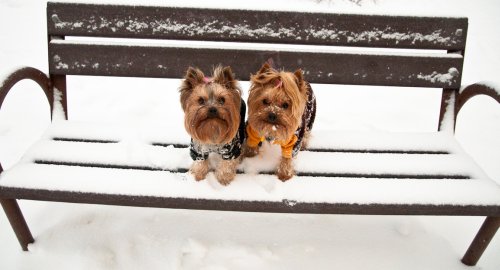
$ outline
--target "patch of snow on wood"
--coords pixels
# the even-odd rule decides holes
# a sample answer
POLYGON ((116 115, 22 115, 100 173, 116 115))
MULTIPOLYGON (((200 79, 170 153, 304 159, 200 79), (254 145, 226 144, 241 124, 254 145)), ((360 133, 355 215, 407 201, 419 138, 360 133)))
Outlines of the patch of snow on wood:
MULTIPOLYGON (((482 85, 491 89, 495 91, 498 96, 500 96, 500 83, 493 81, 481 81, 476 84, 482 85)), ((461 90, 460 88, 460 92, 461 92, 466 88, 462 88, 461 90)))
POLYGON ((417 78, 435 83, 439 82, 442 83, 446 83, 449 85, 451 85, 456 77, 460 74, 457 68, 453 67, 448 70, 448 73, 445 74, 439 73, 435 71, 430 74, 425 75, 421 73, 417 75, 417 78))
POLYGON ((445 113, 442 120, 441 121, 440 126, 440 130, 449 134, 453 135, 455 126, 455 103, 456 95, 454 91, 452 94, 451 92, 449 97, 445 102, 446 104, 445 113))
POLYGON ((8 68, 2 67, 2 69, 0 72, 0 88, 4 86, 5 81, 16 71, 26 67, 27 66, 13 66, 15 67, 10 67, 8 68))
POLYGON ((70 66, 66 63, 61 62, 61 59, 59 55, 54 55, 53 60, 55 62, 56 62, 55 68, 58 69, 68 69, 69 67, 70 66))
POLYGON ((53 103, 52 120, 54 122, 61 121, 65 120, 65 112, 62 103, 62 92, 58 89, 54 87, 54 99, 53 103))
POLYGON ((441 34, 442 30, 436 30, 430 34, 414 33, 404 33, 392 31, 390 27, 383 30, 377 30, 365 31, 358 33, 351 32, 349 36, 347 36, 347 41, 350 42, 369 41, 367 42, 382 40, 394 40, 397 45, 401 41, 411 40, 411 43, 414 44, 417 42, 422 42, 427 41, 436 44, 447 44, 451 42, 452 44, 456 44, 457 40, 450 37, 443 37, 441 34))

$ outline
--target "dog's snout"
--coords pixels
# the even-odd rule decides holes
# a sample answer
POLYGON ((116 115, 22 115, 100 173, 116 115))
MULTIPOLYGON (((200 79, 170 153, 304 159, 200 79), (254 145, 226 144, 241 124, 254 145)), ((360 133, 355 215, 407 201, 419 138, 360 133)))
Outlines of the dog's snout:
POLYGON ((217 108, 213 107, 210 107, 208 110, 208 115, 209 117, 213 117, 217 116, 217 108))
POLYGON ((276 122, 277 118, 277 115, 275 113, 271 112, 268 114, 268 121, 272 122, 272 123, 276 122))

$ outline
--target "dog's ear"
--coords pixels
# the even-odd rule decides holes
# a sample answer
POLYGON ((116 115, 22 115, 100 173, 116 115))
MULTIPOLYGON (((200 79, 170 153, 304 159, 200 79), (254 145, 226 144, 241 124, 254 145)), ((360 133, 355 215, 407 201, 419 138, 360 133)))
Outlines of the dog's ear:
POLYGON ((267 63, 269 62, 265 62, 257 73, 258 74, 265 73, 269 71, 270 71, 271 68, 269 64, 267 63))
POLYGON ((253 83, 257 83, 262 84, 265 79, 266 75, 265 73, 267 73, 272 70, 268 62, 265 62, 261 67, 257 73, 253 75, 252 73, 250 76, 250 81, 253 83))
POLYGON ((186 102, 190 94, 195 87, 200 84, 203 83, 204 77, 204 75, 202 71, 197 68, 189 67, 179 89, 180 95, 181 93, 180 100, 183 110, 185 110, 186 106, 186 102))
POLYGON ((191 90, 197 86, 199 84, 203 83, 204 76, 203 72, 199 69, 197 68, 189 67, 185 74, 183 84, 184 84, 191 90))
POLYGON ((305 82, 303 76, 303 71, 301 69, 297 69, 294 73, 294 74, 296 81, 298 87, 301 92, 305 92, 307 90, 305 82))
POLYGON ((229 66, 223 67, 219 66, 217 67, 216 67, 214 71, 213 78, 214 82, 224 86, 225 88, 233 90, 238 89, 237 82, 231 69, 229 66))

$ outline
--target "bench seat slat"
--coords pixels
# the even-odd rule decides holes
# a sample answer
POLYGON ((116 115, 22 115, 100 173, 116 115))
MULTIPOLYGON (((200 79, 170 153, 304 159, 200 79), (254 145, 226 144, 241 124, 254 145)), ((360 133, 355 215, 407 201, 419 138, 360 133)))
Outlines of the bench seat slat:
MULTIPOLYGON (((331 153, 303 151, 295 161, 297 172, 305 174, 312 173, 338 175, 368 175, 372 174, 379 175, 434 175, 467 176, 471 178, 478 178, 482 177, 481 173, 466 156, 454 154, 446 155, 418 155, 396 154, 331 153)), ((181 170, 186 171, 192 161, 186 148, 162 147, 157 147, 149 145, 105 144, 95 144, 48 141, 37 144, 25 157, 26 162, 42 161, 43 163, 64 164, 80 164, 90 167, 92 163, 97 167, 101 166, 141 168, 153 170, 181 170)), ((275 156, 266 158, 266 163, 258 158, 244 160, 240 169, 249 172, 272 172, 276 166, 279 159, 279 150, 276 146, 274 149, 265 149, 266 153, 275 156)))
MULTIPOLYGON (((451 180, 449 179, 466 180, 471 179, 471 176, 464 174, 455 174, 457 172, 440 174, 416 173, 376 173, 372 172, 368 173, 362 173, 358 172, 354 173, 338 172, 318 172, 296 171, 296 176, 300 177, 304 176, 315 177, 355 178, 378 179, 414 179, 437 180, 442 179, 451 180)), ((140 165, 113 164, 107 163, 83 162, 55 161, 41 160, 35 160, 34 163, 39 164, 62 166, 84 167, 91 168, 107 168, 112 169, 133 170, 156 171, 166 171, 174 173, 185 173, 189 171, 189 167, 183 168, 173 168, 173 169, 154 166, 140 165)), ((254 172, 254 174, 265 175, 275 175, 274 171, 270 170, 268 171, 264 171, 254 172)), ((237 170, 236 175, 247 173, 241 170, 237 170)))
MULTIPOLYGON (((39 142, 32 147, 19 164, 0 175, 0 196, 7 197, 15 195, 19 198, 36 199, 162 207, 250 211, 287 212, 383 214, 427 214, 500 215, 500 191, 497 184, 487 178, 454 142, 440 146, 450 154, 430 155, 331 153, 303 151, 297 158, 296 167, 300 175, 285 183, 280 182, 275 175, 249 173, 239 174, 231 185, 222 189, 211 172, 206 181, 197 182, 185 173, 191 161, 186 148, 180 148, 155 146, 150 143, 161 137, 175 141, 189 140, 184 133, 176 134, 157 127, 152 131, 122 126, 102 128, 106 125, 62 121, 54 123, 39 142), (342 177, 341 174, 424 173, 471 174, 471 179, 422 179, 342 177), (161 170, 121 169, 98 167, 51 165, 50 161, 54 163, 63 162, 113 164, 159 168, 175 167, 180 173, 161 170), (83 134, 94 139, 114 139, 117 143, 92 143, 51 140, 55 136, 83 134), (306 172, 323 173, 338 173, 338 177, 307 176, 306 172), (50 162, 34 163, 39 158, 50 162)), ((425 144, 437 146, 448 135, 440 133, 432 134, 409 134, 393 133, 392 139, 380 140, 385 143, 375 143, 375 147, 402 147, 407 142, 406 148, 418 147, 425 144)), ((250 171, 272 171, 274 165, 269 162, 259 162, 258 158, 246 159, 241 166, 250 171)), ((311 143, 319 146, 325 135, 319 130, 311 143)), ((363 136, 350 136, 362 146, 363 136)), ((341 138, 348 135, 337 132, 340 146, 344 143, 341 138)), ((368 134, 366 138, 374 140, 382 134, 368 134)))
MULTIPOLYGON (((434 152, 459 153, 463 151, 452 135, 442 132, 392 132, 374 131, 366 132, 325 130, 315 129, 307 148, 319 149, 353 150, 353 152, 373 151, 414 152, 434 152)), ((169 125, 145 125, 141 126, 122 124, 114 124, 77 121, 60 121, 52 123, 44 135, 45 140, 57 138, 62 141, 71 141, 110 142, 137 141, 147 144, 168 146, 172 144, 184 147, 189 143, 190 138, 185 130, 174 124, 183 125, 182 119, 177 123, 169 125)))
MULTIPOLYGON (((213 174, 209 174, 208 180, 199 182, 186 178, 185 173, 174 173, 150 171, 122 170, 99 168, 90 168, 63 166, 53 166, 34 164, 21 164, 16 168, 5 172, 1 179, 0 193, 5 197, 13 190, 17 190, 19 198, 35 199, 35 190, 42 192, 47 189, 56 193, 51 196, 57 196, 57 192, 74 193, 76 202, 86 195, 99 194, 104 197, 108 195, 121 197, 121 201, 128 205, 140 206, 150 201, 167 201, 171 198, 183 198, 195 200, 214 200, 212 204, 206 205, 206 209, 218 209, 226 201, 237 201, 248 202, 259 201, 264 203, 279 204, 288 203, 289 212, 294 212, 293 208, 296 203, 313 204, 310 208, 314 209, 314 204, 341 204, 358 205, 358 212, 365 205, 387 205, 410 204, 432 206, 455 205, 467 207, 488 207, 500 216, 500 192, 497 185, 490 181, 423 181, 392 179, 383 179, 376 181, 369 179, 354 179, 311 177, 300 177, 283 184, 272 175, 242 175, 229 186, 222 188, 216 183, 213 174)), ((417 206, 409 206, 407 211, 411 212, 417 206)))
POLYGON ((438 56, 413 54, 373 54, 330 52, 299 52, 280 50, 262 50, 174 47, 154 45, 133 45, 101 44, 89 42, 73 41, 52 41, 49 45, 49 68, 51 74, 73 75, 120 76, 140 77, 183 78, 187 66, 195 66, 205 70, 211 70, 215 62, 231 66, 239 80, 248 80, 251 73, 255 73, 263 63, 271 59, 276 67, 290 69, 303 68, 307 81, 314 83, 401 86, 446 88, 458 89, 460 85, 463 57, 455 54, 438 56))
POLYGON ((176 39, 279 43, 374 47, 405 48, 422 48, 452 50, 462 50, 465 46, 465 40, 467 33, 467 18, 423 17, 399 16, 365 15, 289 12, 186 8, 83 4, 59 3, 49 2, 47 6, 47 22, 49 35, 77 36, 125 37, 164 39, 176 39))
MULTIPOLYGON (((310 147, 321 149, 341 149, 333 152, 303 151, 295 161, 297 171, 303 175, 396 175, 406 176, 411 175, 415 178, 426 178, 421 175, 427 175, 462 179, 473 178, 485 178, 481 171, 461 149, 451 136, 441 133, 385 133, 326 131, 313 131, 310 147), (383 151, 413 151, 442 151, 448 154, 397 154, 383 153, 383 151), (380 152, 370 154, 342 151, 342 149, 356 149, 361 152, 369 145, 380 152)), ((186 148, 156 146, 151 142, 158 142, 159 139, 185 145, 189 143, 189 138, 181 128, 176 133, 167 127, 155 127, 149 130, 145 127, 138 129, 131 126, 111 126, 105 127, 88 123, 74 123, 70 121, 63 121, 51 126, 41 141, 33 146, 24 157, 24 162, 35 162, 59 164, 68 164, 101 167, 119 167, 143 168, 147 170, 179 170, 186 171, 192 161, 186 148), (52 139, 63 135, 78 135, 88 136, 71 141, 52 139), (118 143, 98 143, 102 140, 110 140, 118 143)), ((244 160, 240 170, 250 172, 273 172, 280 155, 278 146, 270 147, 266 144, 261 151, 266 151, 266 162, 262 162, 259 158, 244 160)))
POLYGON ((387 204, 371 203, 367 204, 359 203, 310 203, 287 200, 277 201, 253 201, 180 198, 145 196, 136 196, 116 194, 92 193, 34 189, 10 188, 2 187, 0 190, 6 198, 12 197, 23 199, 77 203, 100 204, 142 207, 157 207, 164 208, 210 210, 256 212, 289 213, 326 214, 398 215, 416 215, 487 216, 498 216, 500 212, 499 205, 435 204, 387 204))
MULTIPOLYGON (((450 154, 450 151, 446 150, 437 150, 440 149, 445 149, 441 147, 437 149, 432 149, 432 148, 423 146, 422 150, 415 150, 421 147, 417 146, 408 148, 404 146, 400 148, 394 149, 368 147, 364 148, 357 146, 354 148, 345 148, 345 146, 337 148, 327 147, 323 145, 319 147, 309 147, 305 150, 313 152, 340 153, 360 153, 383 154, 420 154, 437 155, 450 154)), ((95 143, 117 143, 120 142, 115 140, 101 139, 92 139, 77 137, 55 137, 51 140, 58 141, 72 142, 95 143)), ((174 143, 166 141, 164 142, 152 142, 151 145, 155 146, 181 148, 188 148, 190 144, 184 143, 174 143)))

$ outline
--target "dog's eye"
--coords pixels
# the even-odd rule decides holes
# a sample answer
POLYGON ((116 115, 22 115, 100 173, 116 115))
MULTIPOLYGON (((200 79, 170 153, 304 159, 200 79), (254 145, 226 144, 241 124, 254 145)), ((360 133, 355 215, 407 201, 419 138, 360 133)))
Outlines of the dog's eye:
POLYGON ((264 105, 270 105, 270 101, 269 103, 268 99, 263 99, 263 101, 262 101, 264 105))
POLYGON ((282 108, 285 109, 287 109, 289 106, 289 104, 285 102, 285 103, 282 104, 282 108))
POLYGON ((200 97, 199 97, 198 101, 199 105, 204 105, 205 103, 205 102, 204 98, 200 97))
POLYGON ((222 105, 225 103, 225 98, 224 97, 220 97, 218 100, 218 102, 221 106, 222 105))

